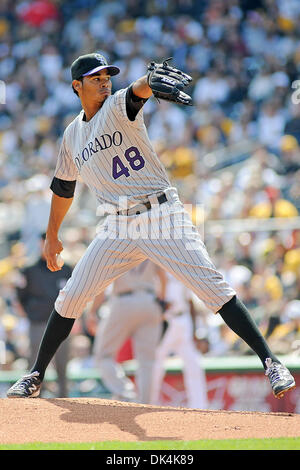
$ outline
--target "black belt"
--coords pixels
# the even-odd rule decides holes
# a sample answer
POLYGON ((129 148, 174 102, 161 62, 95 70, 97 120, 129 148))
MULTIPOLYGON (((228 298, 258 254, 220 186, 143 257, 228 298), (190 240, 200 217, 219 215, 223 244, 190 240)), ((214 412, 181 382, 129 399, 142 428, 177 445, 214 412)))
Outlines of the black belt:
POLYGON ((127 291, 117 294, 117 296, 124 296, 131 295, 135 293, 140 292, 142 291, 150 294, 155 295, 155 292, 150 289, 142 289, 138 291, 127 291))
MULTIPOLYGON (((151 205, 150 201, 148 201, 145 203, 138 204, 129 209, 125 210, 117 211, 117 215, 124 215, 128 216, 133 215, 138 215, 151 209, 152 205, 151 205)), ((160 205, 161 204, 167 201, 167 197, 165 193, 164 193, 157 197, 157 200, 160 205)))

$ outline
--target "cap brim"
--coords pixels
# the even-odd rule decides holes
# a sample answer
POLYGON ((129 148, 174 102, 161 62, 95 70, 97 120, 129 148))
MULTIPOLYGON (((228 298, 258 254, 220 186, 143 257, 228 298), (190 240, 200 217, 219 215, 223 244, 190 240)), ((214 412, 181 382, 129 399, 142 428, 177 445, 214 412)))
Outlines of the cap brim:
POLYGON ((107 65, 103 65, 95 68, 84 74, 82 75, 84 76, 88 76, 93 74, 99 71, 104 69, 108 69, 109 73, 111 76, 116 75, 120 72, 120 69, 118 67, 114 66, 107 65))

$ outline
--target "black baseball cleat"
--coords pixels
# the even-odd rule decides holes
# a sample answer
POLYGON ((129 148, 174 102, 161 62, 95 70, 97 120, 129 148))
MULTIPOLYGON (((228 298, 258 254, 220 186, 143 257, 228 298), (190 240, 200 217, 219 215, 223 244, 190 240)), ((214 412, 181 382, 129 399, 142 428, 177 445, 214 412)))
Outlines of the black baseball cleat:
POLYGON ((39 378, 39 372, 34 372, 24 376, 17 381, 7 392, 7 398, 35 398, 39 396, 42 382, 39 378))
POLYGON ((270 381, 274 396, 279 399, 283 397, 286 392, 295 388, 295 381, 293 377, 285 366, 280 363, 276 362, 272 362, 271 358, 267 358, 265 362, 267 369, 266 367, 265 375, 267 375, 270 381))

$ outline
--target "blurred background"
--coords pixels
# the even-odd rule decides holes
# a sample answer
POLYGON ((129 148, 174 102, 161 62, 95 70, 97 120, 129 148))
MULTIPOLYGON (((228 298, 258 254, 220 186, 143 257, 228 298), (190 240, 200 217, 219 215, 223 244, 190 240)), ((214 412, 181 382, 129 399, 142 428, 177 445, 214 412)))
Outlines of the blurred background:
MULTIPOLYGON (((78 55, 94 51, 102 53, 122 70, 113 80, 114 90, 125 87, 145 73, 148 61, 173 57, 172 63, 194 77, 188 92, 193 96, 194 106, 186 108, 150 99, 143 110, 150 137, 184 203, 191 205, 193 221, 204 221, 204 239, 211 257, 250 309, 274 351, 279 354, 298 353, 300 346, 300 215, 300 110, 295 83, 300 78, 300 2, 296 0, 200 0, 124 0, 120 1, 80 0, 40 0, 34 1, 0 0, 0 80, 5 83, 5 103, 0 106, 0 339, 7 358, 0 368, 7 371, 25 370, 28 365, 28 321, 20 314, 15 289, 20 283, 20 270, 39 254, 39 234, 46 229, 51 197, 50 186, 63 130, 80 110, 80 102, 71 89, 70 64, 78 55)), ((61 233, 65 248, 63 257, 73 266, 94 236, 97 223, 96 204, 84 186, 78 183, 72 208, 65 221, 61 233)), ((203 355, 212 357, 249 355, 249 350, 229 334, 222 324, 195 299, 199 314, 197 334, 203 355)), ((93 338, 86 330, 83 316, 72 331, 73 346, 69 370, 76 370, 89 360, 93 338)))

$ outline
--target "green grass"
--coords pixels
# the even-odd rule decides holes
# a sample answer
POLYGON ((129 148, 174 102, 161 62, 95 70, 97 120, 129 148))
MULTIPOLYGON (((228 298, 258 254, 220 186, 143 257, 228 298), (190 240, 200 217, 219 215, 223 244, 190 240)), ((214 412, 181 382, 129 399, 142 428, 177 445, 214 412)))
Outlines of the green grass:
POLYGON ((0 450, 300 450, 300 438, 291 438, 271 439, 267 439, 215 440, 183 441, 160 441, 138 442, 126 442, 112 441, 89 443, 43 443, 39 442, 27 444, 0 445, 0 450))

